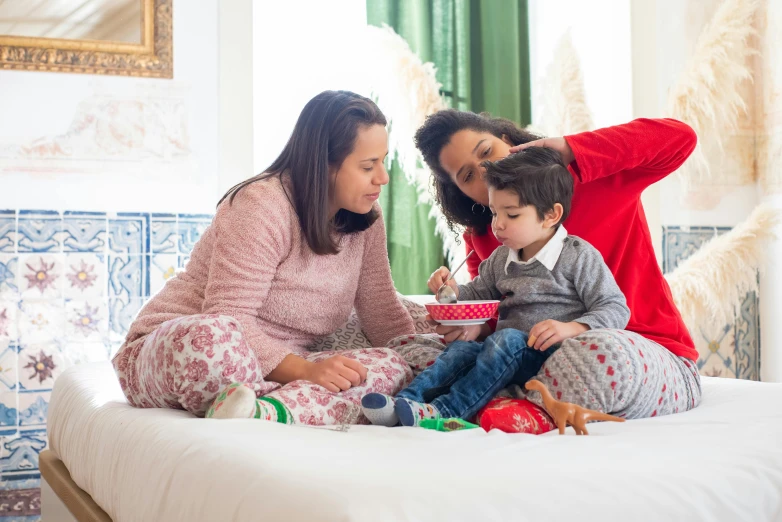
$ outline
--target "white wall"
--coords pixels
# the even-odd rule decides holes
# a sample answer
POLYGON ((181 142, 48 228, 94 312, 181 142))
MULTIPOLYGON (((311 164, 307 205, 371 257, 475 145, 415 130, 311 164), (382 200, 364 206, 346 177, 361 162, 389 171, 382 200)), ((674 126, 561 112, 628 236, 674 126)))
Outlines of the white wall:
MULTIPOLYGON (((253 109, 255 101, 253 97, 254 89, 253 8, 260 9, 262 4, 253 5, 253 0, 222 0, 219 4, 219 140, 220 174, 218 184, 220 195, 224 194, 237 183, 253 176, 253 160, 254 132, 253 109)), ((263 100, 258 98, 257 103, 262 104, 263 100)))
POLYGON ((356 90, 362 69, 381 66, 375 63, 358 63, 342 50, 362 46, 356 31, 366 26, 366 0, 299 0, 295 2, 270 2, 256 3, 253 10, 254 30, 253 58, 254 70, 253 92, 256 101, 253 108, 254 118, 254 170, 257 174, 270 165, 285 145, 302 108, 315 94, 328 89, 341 89, 356 90))
POLYGON ((174 2, 174 80, 18 71, 0 71, 0 208, 121 211, 213 212, 217 194, 218 170, 218 63, 217 0, 181 1, 174 2))
POLYGON ((570 28, 574 45, 578 52, 583 71, 587 101, 594 117, 594 123, 598 128, 626 122, 632 118, 632 82, 630 12, 630 0, 529 0, 530 54, 533 122, 535 118, 537 101, 541 100, 541 80, 553 58, 554 52, 563 35, 570 28))

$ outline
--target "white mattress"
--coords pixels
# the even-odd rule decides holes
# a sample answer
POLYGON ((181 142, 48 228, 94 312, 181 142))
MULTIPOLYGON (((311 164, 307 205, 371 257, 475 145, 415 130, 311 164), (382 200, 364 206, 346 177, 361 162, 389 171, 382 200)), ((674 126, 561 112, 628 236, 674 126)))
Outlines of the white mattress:
POLYGON ((782 385, 704 378, 704 398, 701 407, 689 413, 617 424, 591 425, 589 437, 546 435, 514 435, 476 430, 443 434, 422 429, 351 426, 346 432, 280 425, 252 420, 202 420, 180 411, 134 409, 127 405, 108 362, 72 367, 57 380, 51 400, 48 425, 51 448, 61 457, 74 479, 116 521, 251 521, 260 520, 313 521, 395 521, 618 520, 782 521, 782 385))

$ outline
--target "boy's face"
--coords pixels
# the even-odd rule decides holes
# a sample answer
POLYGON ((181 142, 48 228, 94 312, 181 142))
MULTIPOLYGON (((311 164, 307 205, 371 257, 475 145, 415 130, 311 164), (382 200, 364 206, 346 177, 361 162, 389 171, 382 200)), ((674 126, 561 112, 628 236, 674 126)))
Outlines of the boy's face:
POLYGON ((519 199, 517 194, 508 190, 499 190, 489 187, 489 207, 492 213, 492 231, 500 243, 514 250, 521 250, 546 237, 551 225, 547 223, 548 220, 540 221, 536 209, 533 205, 519 206, 519 199))

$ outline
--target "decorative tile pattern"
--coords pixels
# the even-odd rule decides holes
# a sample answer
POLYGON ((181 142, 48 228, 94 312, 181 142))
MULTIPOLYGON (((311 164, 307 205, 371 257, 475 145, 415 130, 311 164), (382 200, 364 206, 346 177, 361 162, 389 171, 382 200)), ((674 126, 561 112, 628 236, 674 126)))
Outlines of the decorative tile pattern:
POLYGON ((18 360, 18 388, 20 392, 29 390, 50 391, 56 379, 64 368, 62 353, 58 343, 40 343, 22 347, 18 360))
POLYGON ((63 222, 63 248, 65 252, 103 252, 106 246, 107 228, 107 219, 105 213, 87 212, 78 212, 68 211, 64 213, 63 222))
POLYGON ((203 233, 210 224, 212 219, 211 215, 189 214, 179 214, 178 219, 179 253, 183 254, 189 254, 192 250, 195 244, 200 238, 203 233))
POLYGON ((149 296, 149 255, 132 255, 110 254, 108 258, 109 282, 109 298, 121 298, 126 302, 133 298, 149 296))
POLYGON ((153 254, 164 253, 171 253, 176 254, 178 251, 178 237, 177 216, 174 214, 151 214, 151 251, 153 254))
POLYGON ((152 254, 150 261, 150 295, 153 295, 162 289, 166 282, 175 275, 179 267, 179 257, 175 254, 152 254))
POLYGON ((4 479, 16 475, 20 479, 36 478, 40 476, 38 469, 38 456, 48 445, 45 429, 20 430, 16 436, 4 436, 2 443, 4 456, 0 458, 0 466, 4 479))
POLYGON ((107 258, 106 254, 84 253, 67 253, 64 259, 64 266, 63 295, 67 298, 80 299, 105 297, 107 293, 107 258))
POLYGON ((7 252, 12 253, 16 251, 16 212, 12 210, 0 210, 0 253, 7 252))
POLYGON ((105 301, 101 299, 91 300, 69 300, 65 302, 65 340, 69 342, 104 342, 108 336, 108 307, 105 301))
POLYGON ((0 348, 6 345, 2 342, 9 343, 16 343, 18 340, 18 319, 19 300, 6 300, 0 299, 0 348))
POLYGON ((133 298, 127 301, 122 299, 109 299, 109 340, 112 344, 117 342, 121 343, 124 339, 128 331, 133 320, 145 302, 145 298, 133 298))
POLYGON ((109 360, 120 347, 134 318, 149 297, 160 290, 175 273, 186 265, 193 247, 211 222, 210 215, 125 213, 111 214, 75 211, 0 211, 0 479, 0 520, 36 520, 40 513, 38 455, 47 445, 45 426, 52 386, 58 375, 72 364, 109 360))
POLYGON ((18 256, 14 254, 0 254, 0 298, 18 298, 19 293, 18 256))
POLYGON ((119 213, 109 217, 108 222, 109 251, 121 254, 144 254, 149 252, 149 231, 150 218, 149 214, 133 213, 119 213))
POLYGON ((49 299, 63 297, 63 274, 65 258, 63 254, 35 253, 37 254, 21 254, 19 258, 19 284, 22 299, 49 299))
POLYGON ((61 299, 55 300, 22 300, 18 319, 19 337, 20 344, 25 345, 40 343, 55 342, 63 337, 65 330, 65 310, 61 299))
POLYGON ((61 214, 56 211, 21 210, 18 215, 17 232, 17 252, 49 252, 56 253, 62 251, 62 232, 63 226, 61 214))
POLYGON ((9 426, 14 427, 18 426, 18 394, 14 391, 9 391, 7 392, 0 393, 0 429, 4 429, 9 426))
MULTIPOLYGON (((747 294, 733 324, 717 328, 703 326, 690 330, 699 353, 698 368, 703 375, 758 380, 760 373, 760 334, 758 298, 754 292, 747 294)), ((663 270, 667 273, 676 268, 678 264, 700 248, 706 241, 731 229, 726 227, 671 227, 663 227, 663 270)))
POLYGON ((35 488, 21 489, 10 489, 0 491, 0 521, 5 522, 32 522, 41 520, 41 499, 40 484, 38 480, 38 484, 35 488))
POLYGON ((18 345, 14 344, 9 344, 1 349, 0 354, 0 392, 12 391, 16 392, 18 385, 18 345))
POLYGON ((51 392, 47 391, 44 392, 18 393, 18 418, 19 426, 41 426, 45 427, 48 411, 48 405, 50 400, 51 392))

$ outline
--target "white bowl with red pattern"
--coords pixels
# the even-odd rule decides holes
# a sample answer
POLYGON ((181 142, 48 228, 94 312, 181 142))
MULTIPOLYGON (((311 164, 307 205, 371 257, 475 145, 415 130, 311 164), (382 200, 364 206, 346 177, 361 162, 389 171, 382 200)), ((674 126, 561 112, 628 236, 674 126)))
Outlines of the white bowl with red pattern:
POLYGON ((488 300, 486 301, 460 301, 456 303, 449 304, 445 304, 434 302, 425 304, 426 308, 433 320, 443 325, 462 326, 483 324, 496 314, 500 301, 494 300, 488 300))

